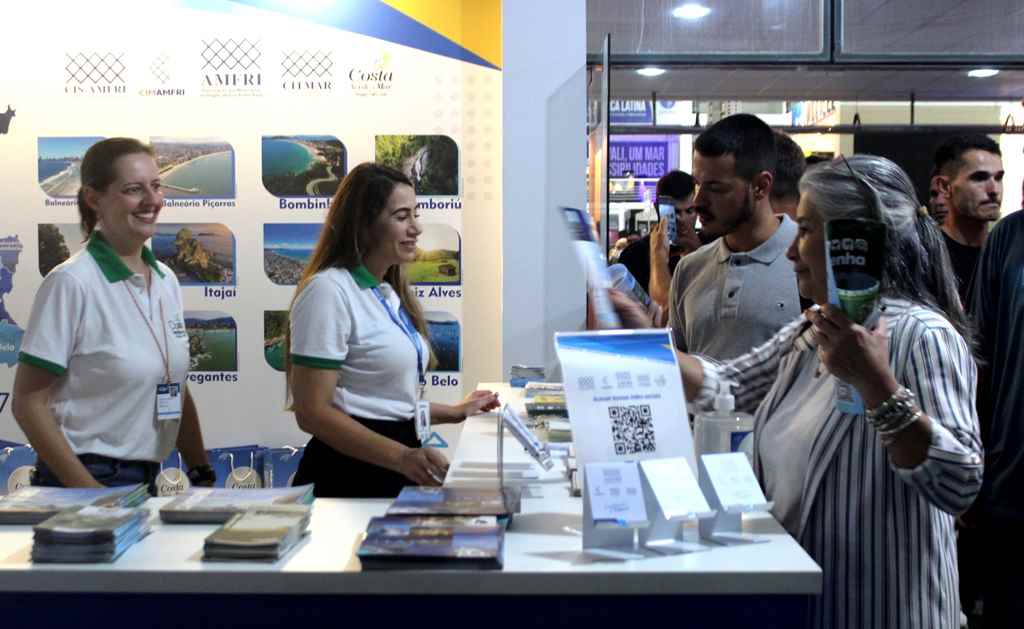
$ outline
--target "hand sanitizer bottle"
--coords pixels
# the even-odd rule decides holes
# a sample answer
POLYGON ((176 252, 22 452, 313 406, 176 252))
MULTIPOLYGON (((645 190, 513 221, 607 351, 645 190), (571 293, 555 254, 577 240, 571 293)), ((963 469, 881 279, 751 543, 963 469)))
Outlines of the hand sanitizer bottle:
POLYGON ((753 452, 753 432, 754 419, 752 415, 735 411, 735 399, 730 390, 737 384, 724 380, 720 385, 718 394, 715 399, 714 412, 697 415, 694 422, 695 442, 698 457, 703 454, 738 452, 744 452, 752 462, 753 452))

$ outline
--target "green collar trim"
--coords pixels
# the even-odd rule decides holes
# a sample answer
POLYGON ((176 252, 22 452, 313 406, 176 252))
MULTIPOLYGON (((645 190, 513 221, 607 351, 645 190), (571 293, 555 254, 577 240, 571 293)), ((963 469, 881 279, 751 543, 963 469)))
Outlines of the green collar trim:
MULTIPOLYGON (((90 237, 86 248, 98 265, 108 282, 113 283, 125 280, 133 276, 134 274, 112 248, 101 231, 94 231, 90 237)), ((160 270, 155 257, 148 247, 143 246, 141 252, 142 260, 154 270, 161 279, 165 274, 160 270)))
POLYGON ((358 286, 362 289, 373 288, 379 286, 380 282, 377 279, 364 265, 361 265, 350 271, 351 275, 358 286))

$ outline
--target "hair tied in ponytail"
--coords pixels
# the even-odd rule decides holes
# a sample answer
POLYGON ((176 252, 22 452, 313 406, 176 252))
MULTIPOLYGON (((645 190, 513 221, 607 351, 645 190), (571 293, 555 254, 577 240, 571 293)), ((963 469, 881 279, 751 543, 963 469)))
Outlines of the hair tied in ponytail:
POLYGON ((927 207, 923 205, 922 205, 917 208, 917 212, 918 216, 923 217, 927 217, 930 215, 927 207))

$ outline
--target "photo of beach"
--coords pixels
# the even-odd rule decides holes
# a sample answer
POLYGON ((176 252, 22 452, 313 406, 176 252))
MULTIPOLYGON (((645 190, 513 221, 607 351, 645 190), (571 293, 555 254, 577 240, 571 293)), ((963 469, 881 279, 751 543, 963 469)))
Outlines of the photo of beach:
POLYGON ((152 249, 156 258, 170 267, 176 274, 180 284, 184 286, 233 286, 235 282, 235 238, 227 227, 218 223, 191 223, 187 224, 159 223, 152 241, 152 249))
POLYGON ((375 161, 393 167, 401 171, 412 180, 417 196, 454 196, 459 194, 459 166, 458 147, 450 137, 439 135, 376 135, 375 150, 375 161))
POLYGON ((406 266, 407 276, 412 284, 461 284, 461 237, 454 228, 444 224, 428 223, 420 223, 423 231, 418 239, 415 260, 406 266))
POLYGON ((44 277, 54 268, 86 246, 78 223, 43 223, 38 225, 39 263, 40 274, 44 277))
POLYGON ((264 223, 263 232, 264 270, 271 282, 281 285, 296 285, 314 249, 322 229, 322 223, 264 223))
POLYGON ((264 312, 264 356, 267 364, 277 371, 284 372, 284 346, 285 334, 288 324, 288 310, 272 310, 264 312))
POLYGON ((424 313, 427 324, 429 338, 437 363, 432 371, 448 371, 455 372, 460 370, 460 351, 461 327, 458 321, 452 314, 441 311, 428 311, 424 313))
POLYGON ((230 144, 216 138, 185 138, 153 137, 152 143, 157 155, 157 163, 164 186, 165 198, 231 198, 235 197, 234 152, 230 144))
POLYGON ((295 136, 262 136, 262 184, 270 194, 280 197, 332 197, 347 172, 347 152, 345 147, 336 137, 328 135, 299 135, 295 136))
POLYGON ((235 320, 226 313, 218 311, 185 311, 184 316, 189 342, 190 361, 189 372, 208 372, 237 371, 237 332, 235 320))
POLYGON ((43 190, 48 196, 58 198, 72 198, 76 196, 81 185, 80 172, 81 161, 87 149, 105 138, 99 137, 39 137, 37 141, 38 153, 38 182, 43 190))

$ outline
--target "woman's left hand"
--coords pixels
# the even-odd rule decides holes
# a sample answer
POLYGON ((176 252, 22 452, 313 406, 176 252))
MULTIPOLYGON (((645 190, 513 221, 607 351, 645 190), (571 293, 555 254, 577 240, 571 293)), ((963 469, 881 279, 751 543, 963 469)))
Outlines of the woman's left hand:
MULTIPOLYGON (((895 380, 889 366, 889 341, 884 316, 873 331, 851 321, 841 309, 831 305, 827 305, 815 312, 809 313, 808 317, 812 324, 820 360, 832 375, 855 386, 868 401, 868 392, 889 389, 895 380)), ((888 394, 881 399, 887 399, 888 394)))
POLYGON ((498 398, 498 394, 487 390, 476 390, 465 397, 463 401, 458 404, 459 408, 464 417, 468 417, 497 408, 500 404, 498 398))

